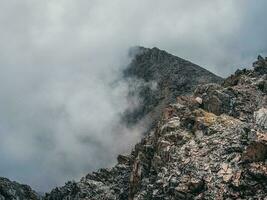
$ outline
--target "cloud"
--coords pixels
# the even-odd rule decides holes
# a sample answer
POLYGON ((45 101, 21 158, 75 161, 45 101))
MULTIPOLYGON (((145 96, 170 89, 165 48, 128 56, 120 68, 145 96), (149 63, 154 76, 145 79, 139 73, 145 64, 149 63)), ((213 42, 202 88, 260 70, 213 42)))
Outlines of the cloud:
POLYGON ((5 176, 32 185, 35 189, 45 191, 70 179, 76 179, 96 168, 111 166, 117 154, 129 150, 140 137, 140 129, 129 130, 119 124, 121 114, 128 106, 126 95, 128 91, 126 82, 120 81, 121 71, 129 62, 127 55, 128 48, 135 45, 151 47, 156 46, 201 65, 222 76, 232 73, 238 67, 249 65, 259 52, 266 56, 266 24, 265 15, 266 1, 262 0, 255 2, 250 1, 218 0, 197 1, 189 0, 141 0, 134 1, 116 0, 112 1, 94 0, 83 1, 59 0, 38 1, 34 0, 2 0, 0 4, 0 107, 0 176, 5 176))

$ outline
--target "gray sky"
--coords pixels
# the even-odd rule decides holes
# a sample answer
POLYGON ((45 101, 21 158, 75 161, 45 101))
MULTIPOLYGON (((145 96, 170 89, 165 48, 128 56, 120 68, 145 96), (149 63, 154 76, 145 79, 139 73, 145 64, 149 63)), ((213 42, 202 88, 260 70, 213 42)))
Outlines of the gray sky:
POLYGON ((111 166, 114 162, 117 153, 129 150, 139 139, 140 127, 133 130, 118 126, 119 116, 128 106, 125 96, 127 92, 127 83, 122 82, 111 84, 120 77, 120 70, 128 64, 127 51, 129 47, 139 45, 150 47, 156 46, 169 52, 194 62, 223 77, 235 71, 238 67, 249 66, 259 53, 267 56, 267 23, 266 16, 267 0, 252 1, 246 0, 208 0, 204 1, 190 0, 137 0, 133 1, 121 0, 106 1, 102 0, 0 0, 0 138, 0 175, 31 185, 37 190, 45 191, 70 179, 76 179, 97 168, 111 166))

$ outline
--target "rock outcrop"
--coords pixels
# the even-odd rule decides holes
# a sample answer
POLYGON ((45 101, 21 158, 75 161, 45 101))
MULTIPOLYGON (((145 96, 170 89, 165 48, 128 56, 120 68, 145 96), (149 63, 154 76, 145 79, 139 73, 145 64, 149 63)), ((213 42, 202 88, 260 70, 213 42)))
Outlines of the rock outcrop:
MULTIPOLYGON (((220 84, 216 83, 201 84, 190 94, 176 96, 174 102, 163 109, 155 127, 146 134, 129 155, 119 155, 117 164, 109 169, 102 169, 87 175, 77 182, 68 182, 65 186, 54 189, 43 197, 44 200, 146 200, 154 199, 159 200, 194 199, 215 199, 219 200, 228 199, 266 199, 267 195, 267 128, 266 124, 267 112, 267 93, 265 88, 267 79, 267 58, 259 57, 252 70, 239 70, 220 84)), ((36 199, 30 188, 19 185, 16 189, 17 182, 10 185, 8 179, 0 183, 0 199, 6 200, 21 195, 16 198, 24 200, 25 195, 29 195, 27 199, 36 199)))
POLYGON ((266 81, 267 58, 262 61, 261 56, 252 70, 239 70, 221 84, 213 84, 199 85, 193 94, 185 96, 178 96, 175 102, 164 109, 155 129, 146 134, 141 142, 137 144, 131 154, 118 156, 118 164, 110 169, 102 169, 83 178, 77 183, 67 183, 64 187, 55 189, 44 198, 48 200, 86 199, 121 200, 143 200, 156 199, 160 200, 193 199, 266 199, 267 195, 267 136, 266 121, 267 95, 262 83, 266 81))
POLYGON ((124 70, 124 77, 130 80, 130 90, 129 97, 130 99, 132 94, 135 98, 137 95, 140 99, 140 104, 136 109, 127 111, 123 119, 130 125, 134 125, 141 120, 145 120, 151 127, 154 127, 159 119, 162 111, 168 104, 175 102, 175 98, 180 95, 187 95, 192 93, 198 85, 210 83, 220 83, 224 80, 203 68, 191 62, 170 54, 165 51, 155 48, 150 49, 142 47, 135 47, 130 50, 130 54, 133 58, 131 64, 124 70))
POLYGON ((4 178, 0 178, 0 200, 39 200, 41 197, 28 186, 26 185, 22 185, 16 182, 11 181, 8 179, 4 178))

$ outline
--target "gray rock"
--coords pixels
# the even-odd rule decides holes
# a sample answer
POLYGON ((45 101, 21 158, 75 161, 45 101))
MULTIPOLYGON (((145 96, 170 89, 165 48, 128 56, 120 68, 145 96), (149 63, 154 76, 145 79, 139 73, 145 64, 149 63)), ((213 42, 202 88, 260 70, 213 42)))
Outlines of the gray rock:
POLYGON ((260 74, 267 74, 267 61, 266 57, 265 59, 261 56, 259 54, 258 59, 257 61, 253 63, 253 65, 255 72, 259 73, 260 74))
POLYGON ((87 176, 77 183, 78 190, 68 189, 68 185, 53 191, 44 198, 53 200, 82 199, 118 199, 141 200, 158 199, 162 200, 187 199, 264 199, 267 195, 267 167, 266 163, 267 147, 267 138, 263 128, 266 123, 266 94, 254 83, 263 78, 257 71, 243 71, 232 76, 231 79, 238 80, 235 84, 211 84, 199 86, 193 96, 182 96, 177 98, 177 102, 169 106, 164 110, 156 128, 145 135, 141 142, 137 144, 130 156, 118 156, 119 164, 110 170, 104 170, 87 176), (55 196, 63 192, 65 196, 55 196), (202 102, 196 100, 196 97, 201 98, 202 102), (212 101, 215 97, 218 101, 212 101))
POLYGON ((124 72, 125 79, 133 79, 137 82, 147 83, 145 84, 133 84, 133 87, 130 87, 131 91, 129 97, 133 94, 138 95, 141 100, 141 106, 134 110, 127 111, 124 118, 129 125, 133 125, 144 119, 150 123, 153 128, 159 119, 162 111, 167 105, 175 102, 177 96, 191 94, 199 84, 214 83, 220 83, 224 80, 203 68, 193 63, 170 54, 165 51, 155 48, 150 49, 142 47, 136 47, 131 50, 135 53, 132 53, 133 59, 131 63, 124 72), (156 83, 157 87, 152 89, 148 83, 156 83), (135 87, 136 85, 140 85, 140 87, 135 87))
MULTIPOLYGON (((69 182, 45 195, 44 200, 148 200, 152 199, 161 200, 190 199, 266 199, 267 193, 267 143, 266 122, 267 94, 257 85, 261 80, 265 80, 266 75, 258 67, 263 67, 263 61, 261 57, 253 70, 240 70, 220 84, 207 84, 198 86, 193 93, 176 97, 167 96, 173 92, 177 96, 179 88, 171 89, 167 83, 166 89, 159 87, 157 93, 147 93, 144 97, 147 107, 139 116, 144 116, 152 110, 161 112, 161 116, 154 128, 149 131, 135 147, 130 155, 118 155, 118 164, 109 169, 102 169, 87 175, 77 182, 69 182), (160 109, 158 102, 162 102, 161 98, 154 100, 155 94, 162 95, 175 101, 164 109, 160 109)), ((138 71, 130 72, 144 78, 146 81, 160 79, 164 72, 172 79, 172 75, 167 73, 165 64, 175 68, 179 62, 185 62, 157 49, 143 49, 136 62, 145 64, 138 66, 138 71), (147 60, 152 65, 152 69, 146 65, 147 60), (153 65, 155 61, 162 63, 153 65)), ((38 199, 27 185, 26 187, 4 179, 0 185, 0 199, 38 199)), ((191 85, 187 90, 181 90, 190 92, 195 86, 191 85)), ((165 105, 167 100, 160 104, 165 105)))
POLYGON ((266 129, 267 129, 267 108, 262 108, 260 109, 254 113, 255 119, 256 124, 266 129))
POLYGON ((30 188, 30 186, 20 184, 16 182, 13 182, 6 178, 0 178, 0 200, 39 200, 40 198, 40 196, 34 191, 30 188))

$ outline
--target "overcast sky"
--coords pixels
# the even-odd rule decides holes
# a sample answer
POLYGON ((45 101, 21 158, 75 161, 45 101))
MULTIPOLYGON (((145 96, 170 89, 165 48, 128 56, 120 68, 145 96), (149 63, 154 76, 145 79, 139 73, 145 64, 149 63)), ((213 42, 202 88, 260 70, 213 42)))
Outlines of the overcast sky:
POLYGON ((123 82, 113 82, 119 79, 121 70, 128 64, 127 51, 129 47, 137 45, 159 48, 196 63, 221 76, 226 76, 235 71, 238 67, 249 66, 258 54, 267 55, 267 23, 266 16, 267 0, 229 0, 137 0, 133 1, 121 0, 104 1, 99 0, 0 0, 0 175, 28 184, 38 191, 46 191, 57 185, 62 185, 66 180, 78 178, 96 168, 111 166, 114 162, 117 153, 129 150, 140 138, 140 129, 130 130, 118 126, 119 116, 128 106, 125 96, 127 92, 127 84, 123 82))

